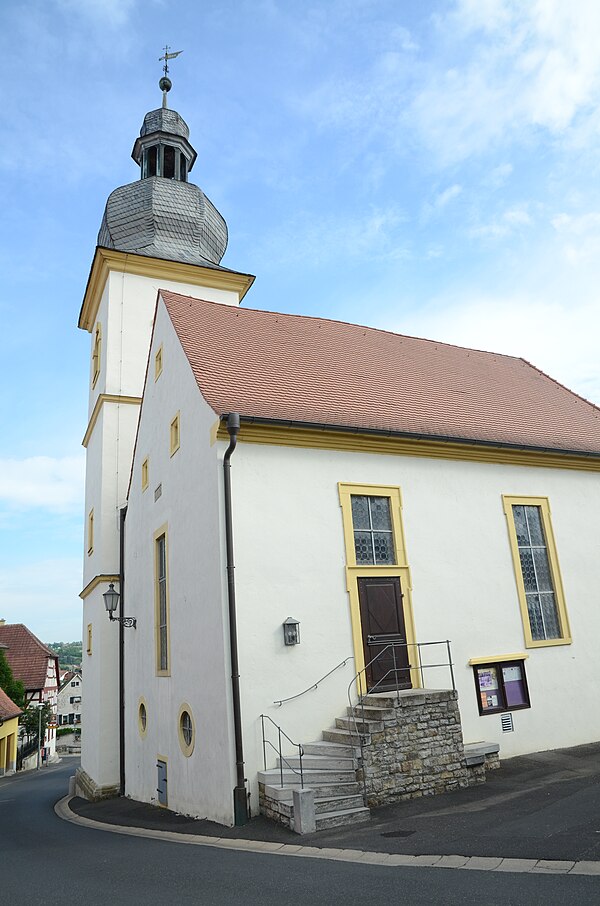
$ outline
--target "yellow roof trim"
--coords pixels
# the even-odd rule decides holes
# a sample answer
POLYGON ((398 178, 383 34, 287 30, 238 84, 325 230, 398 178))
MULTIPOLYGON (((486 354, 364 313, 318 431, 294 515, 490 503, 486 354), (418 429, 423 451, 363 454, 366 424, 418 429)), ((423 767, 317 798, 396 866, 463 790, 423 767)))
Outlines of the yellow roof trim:
POLYGON ((103 583, 119 582, 120 578, 119 575, 100 574, 94 577, 79 594, 79 596, 82 600, 91 594, 97 586, 103 583))
POLYGON ((78 326, 82 329, 92 331, 102 295, 110 271, 150 277, 157 279, 174 280, 190 284, 237 292, 241 302, 254 281, 254 276, 233 271, 219 270, 208 267, 129 253, 97 247, 90 272, 79 318, 78 326))
POLYGON ((142 400, 141 397, 125 396, 102 393, 97 398, 81 445, 86 448, 87 446, 103 405, 107 402, 121 404, 130 404, 141 405, 142 400))
MULTIPOLYGON (((389 436, 324 428, 320 429, 262 423, 245 423, 242 415, 242 423, 238 437, 240 441, 281 446, 301 447, 391 455, 415 456, 442 459, 535 467, 556 468, 600 472, 600 457, 596 457, 566 453, 512 448, 483 444, 389 436)), ((225 425, 222 420, 216 435, 218 440, 228 440, 229 436, 225 425)))

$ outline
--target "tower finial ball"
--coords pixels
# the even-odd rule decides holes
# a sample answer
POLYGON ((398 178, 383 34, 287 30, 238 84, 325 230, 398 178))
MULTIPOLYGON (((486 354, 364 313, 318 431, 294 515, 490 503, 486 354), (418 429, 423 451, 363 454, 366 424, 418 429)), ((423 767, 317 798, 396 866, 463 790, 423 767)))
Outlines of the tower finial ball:
POLYGON ((172 84, 171 80, 168 77, 164 76, 159 80, 159 87, 162 91, 167 92, 171 90, 172 84))

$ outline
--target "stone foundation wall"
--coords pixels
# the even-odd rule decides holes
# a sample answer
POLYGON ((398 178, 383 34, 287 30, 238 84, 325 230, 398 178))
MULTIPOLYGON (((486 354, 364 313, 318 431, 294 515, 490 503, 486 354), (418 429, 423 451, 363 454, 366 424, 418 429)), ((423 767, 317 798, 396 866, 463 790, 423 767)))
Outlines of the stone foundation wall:
POLYGON ((487 778, 487 772, 494 770, 499 769, 501 765, 498 751, 491 753, 485 753, 483 763, 471 765, 467 764, 467 769, 468 783, 470 786, 485 782, 487 778))
POLYGON ((289 829, 293 829, 293 806, 291 802, 278 800, 267 796, 265 792, 265 785, 259 782, 259 802, 260 814, 289 829))
POLYGON ((75 778, 75 795, 90 801, 96 801, 104 799, 113 798, 119 795, 119 785, 104 786, 102 787, 98 786, 80 766, 76 771, 75 778))
POLYGON ((362 768, 366 782, 369 806, 377 806, 397 801, 442 793, 469 785, 465 760, 460 715, 455 691, 434 691, 412 690, 400 694, 399 700, 390 699, 390 716, 383 721, 383 731, 371 733, 371 744, 364 747, 362 768))

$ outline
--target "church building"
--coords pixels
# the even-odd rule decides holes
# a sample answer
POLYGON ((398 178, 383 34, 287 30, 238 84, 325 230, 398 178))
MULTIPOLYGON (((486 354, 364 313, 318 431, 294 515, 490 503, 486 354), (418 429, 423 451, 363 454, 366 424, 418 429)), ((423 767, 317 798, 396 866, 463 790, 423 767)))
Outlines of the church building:
POLYGON ((480 780, 497 759, 600 739, 597 589, 600 585, 600 410, 523 360, 331 320, 252 309, 246 297, 255 277, 221 265, 227 244, 226 221, 190 177, 196 158, 185 120, 166 105, 170 81, 164 78, 162 107, 146 114, 132 153, 140 178, 112 192, 107 202, 78 324, 91 335, 88 423, 83 442, 87 453, 83 607, 85 701, 78 792, 91 798, 120 794, 231 826, 260 812, 301 831, 368 819, 370 805, 452 789, 480 780), (309 819, 301 828, 300 811, 308 803, 309 819))

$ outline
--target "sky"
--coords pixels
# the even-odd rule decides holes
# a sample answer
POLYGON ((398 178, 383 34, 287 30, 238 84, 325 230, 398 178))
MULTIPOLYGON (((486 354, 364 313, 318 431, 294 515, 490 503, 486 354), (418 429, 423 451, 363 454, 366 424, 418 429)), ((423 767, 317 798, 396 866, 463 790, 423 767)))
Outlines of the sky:
POLYGON ((76 326, 106 199, 113 189, 140 177, 130 154, 145 113, 161 105, 159 56, 165 44, 184 53, 171 63, 169 104, 185 118, 198 158, 191 176, 227 219, 230 239, 223 265, 258 277, 244 306, 328 317, 523 357, 596 404, 600 404, 600 92, 600 4, 595 0, 240 0, 27 0, 0 0, 0 32, 3 36, 3 114, 0 120, 0 310, 3 334, 0 368, 0 618, 25 623, 45 642, 81 639, 84 453, 81 443, 87 423, 90 336, 76 326))

